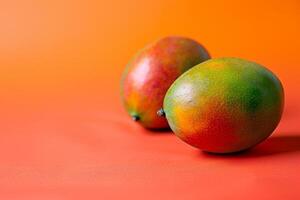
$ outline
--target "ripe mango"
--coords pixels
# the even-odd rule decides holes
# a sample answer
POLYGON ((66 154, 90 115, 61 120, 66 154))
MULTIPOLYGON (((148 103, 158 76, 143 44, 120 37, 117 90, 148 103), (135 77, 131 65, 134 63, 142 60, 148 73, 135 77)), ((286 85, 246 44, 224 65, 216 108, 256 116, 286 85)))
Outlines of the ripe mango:
POLYGON ((122 78, 121 87, 121 95, 123 103, 128 113, 134 121, 136 121, 146 128, 158 129, 159 128, 168 128, 168 124, 166 120, 157 116, 156 113, 158 109, 162 107, 164 97, 166 92, 172 83, 184 72, 194 66, 210 58, 209 54, 202 45, 191 39, 172 36, 163 38, 147 46, 138 53, 128 64, 122 78))

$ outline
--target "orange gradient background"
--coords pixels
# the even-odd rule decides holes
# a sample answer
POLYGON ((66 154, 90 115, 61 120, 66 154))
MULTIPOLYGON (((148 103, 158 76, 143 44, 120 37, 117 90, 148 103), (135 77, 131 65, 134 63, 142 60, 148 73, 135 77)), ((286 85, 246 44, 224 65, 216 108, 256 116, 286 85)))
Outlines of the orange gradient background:
POLYGON ((174 199, 299 199, 300 134, 300 90, 300 68, 300 3, 296 0, 237 1, 157 0, 88 1, 72 0, 32 1, 13 0, 0 2, 0 199, 174 199), (128 60, 141 48, 148 43, 168 35, 180 35, 194 38, 205 46, 213 57, 231 56, 244 58, 255 61, 266 66, 279 76, 284 86, 286 102, 284 114, 281 122, 271 138, 254 149, 243 154, 224 156, 205 154, 186 145, 170 133, 153 133, 143 129, 131 121, 123 109, 120 101, 119 92, 120 77, 128 60))

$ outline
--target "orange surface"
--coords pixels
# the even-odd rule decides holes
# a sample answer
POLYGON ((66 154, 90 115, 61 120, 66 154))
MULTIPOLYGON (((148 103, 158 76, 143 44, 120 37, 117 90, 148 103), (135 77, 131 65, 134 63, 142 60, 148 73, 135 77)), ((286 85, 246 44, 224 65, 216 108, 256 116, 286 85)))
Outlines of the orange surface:
POLYGON ((300 95, 299 91, 300 61, 300 4, 298 0, 208 1, 165 0, 83 1, 30 1, 13 0, 0 2, 0 189, 0 199, 156 199, 245 199, 300 199, 300 158, 300 95), (207 47, 213 57, 228 56, 240 57, 255 61, 268 67, 279 76, 283 83, 286 95, 286 105, 282 121, 271 138, 251 151, 239 155, 219 156, 202 153, 186 145, 170 133, 151 132, 144 130, 132 122, 123 109, 119 99, 119 81, 124 66, 134 53, 146 44, 158 38, 172 34, 187 36, 197 40, 207 47))

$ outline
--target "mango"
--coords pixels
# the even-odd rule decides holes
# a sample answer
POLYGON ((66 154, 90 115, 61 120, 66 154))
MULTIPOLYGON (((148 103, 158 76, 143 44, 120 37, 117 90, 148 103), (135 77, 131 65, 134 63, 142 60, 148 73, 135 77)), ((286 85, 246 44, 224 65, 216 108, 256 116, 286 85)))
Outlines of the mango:
POLYGON ((263 66, 253 62, 237 58, 215 58, 204 62, 192 68, 179 77, 171 86, 165 95, 163 107, 158 113, 165 116, 171 128, 176 135, 185 142, 204 151, 216 153, 229 153, 241 151, 252 147, 269 137, 280 121, 284 105, 284 93, 282 84, 275 74, 263 66))
POLYGON ((161 39, 147 46, 139 52, 137 54, 128 64, 122 78, 121 85, 121 95, 124 106, 131 118, 146 128, 154 129, 169 128, 167 121, 163 118, 158 117, 156 114, 157 110, 162 107, 164 97, 166 92, 172 83, 184 72, 194 66, 210 58, 209 54, 203 46, 194 40, 182 37, 170 36, 161 39))

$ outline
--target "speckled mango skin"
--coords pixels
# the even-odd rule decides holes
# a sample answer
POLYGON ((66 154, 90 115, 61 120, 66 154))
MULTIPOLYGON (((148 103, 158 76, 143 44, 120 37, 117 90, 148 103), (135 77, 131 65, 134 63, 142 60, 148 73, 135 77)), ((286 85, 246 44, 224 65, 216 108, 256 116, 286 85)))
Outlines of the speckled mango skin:
POLYGON ((209 54, 204 48, 204 47, 195 41, 187 38, 171 36, 163 38, 147 46, 136 55, 127 66, 122 78, 121 87, 121 96, 125 107, 130 116, 138 118, 137 122, 146 128, 155 129, 167 128, 169 127, 166 119, 157 116, 156 112, 162 107, 164 97, 167 90, 177 77, 190 68, 210 58, 209 54))
POLYGON ((272 72, 260 65, 246 60, 235 58, 217 58, 209 60, 198 65, 189 70, 181 76, 175 81, 167 92, 164 101, 164 112, 171 128, 177 136, 187 143, 193 146, 208 152, 221 153, 228 153, 241 151, 249 148, 261 142, 272 134, 279 122, 282 114, 284 102, 284 94, 282 85, 280 81, 272 72))

